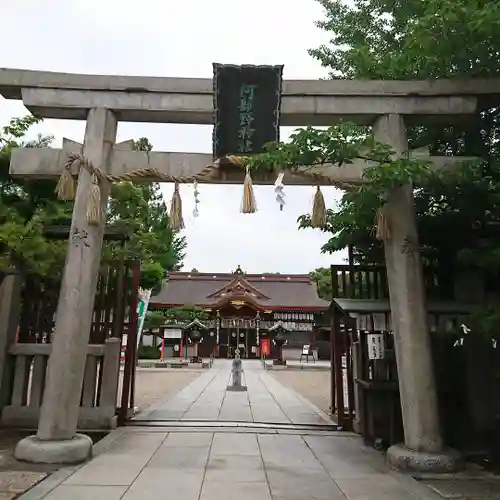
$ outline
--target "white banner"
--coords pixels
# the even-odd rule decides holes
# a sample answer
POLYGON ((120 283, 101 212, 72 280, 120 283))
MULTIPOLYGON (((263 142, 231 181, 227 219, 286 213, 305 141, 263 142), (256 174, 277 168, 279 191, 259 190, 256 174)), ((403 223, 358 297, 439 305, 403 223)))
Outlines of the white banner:
MULTIPOLYGON (((137 329, 138 327, 137 336, 137 350, 139 347, 140 341, 145 318, 151 294, 152 289, 146 290, 139 288, 138 293, 138 304, 137 308, 138 322, 137 329)), ((127 346, 128 338, 128 334, 122 334, 122 361, 124 358, 124 354, 127 346)))
POLYGON ((138 321, 137 346, 138 349, 141 337, 145 319, 147 310, 151 295, 152 289, 145 289, 139 288, 138 293, 138 305, 137 309, 138 321))

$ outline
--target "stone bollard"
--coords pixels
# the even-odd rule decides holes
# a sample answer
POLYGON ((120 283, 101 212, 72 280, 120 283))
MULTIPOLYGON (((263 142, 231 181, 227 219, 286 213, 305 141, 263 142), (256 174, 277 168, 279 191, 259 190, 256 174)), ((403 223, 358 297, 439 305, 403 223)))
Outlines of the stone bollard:
POLYGON ((227 389, 229 391, 246 391, 247 387, 242 384, 242 362, 240 358, 236 356, 232 363, 232 370, 231 374, 232 380, 232 385, 228 386, 227 389))

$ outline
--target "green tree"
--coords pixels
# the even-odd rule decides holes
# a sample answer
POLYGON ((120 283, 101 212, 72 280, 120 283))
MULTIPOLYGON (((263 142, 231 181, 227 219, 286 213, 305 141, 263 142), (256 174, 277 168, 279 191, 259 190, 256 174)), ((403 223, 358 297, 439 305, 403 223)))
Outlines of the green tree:
MULTIPOLYGON (((500 21, 500 5, 482 0, 411 0, 404 2, 388 2, 384 0, 357 0, 349 4, 339 0, 316 0, 324 7, 325 19, 316 24, 331 35, 330 44, 311 49, 310 54, 330 70, 331 78, 384 79, 416 79, 494 76, 500 72, 500 33, 496 27, 500 21)), ((490 237, 485 239, 485 227, 500 216, 498 205, 500 174, 498 162, 498 109, 487 97, 480 100, 478 114, 465 122, 448 127, 442 125, 413 127, 409 131, 410 147, 430 146, 431 153, 478 156, 486 162, 482 165, 469 165, 456 171, 420 178, 420 189, 415 192, 419 231, 424 255, 428 262, 452 262, 468 260, 498 267, 500 260, 497 241, 490 237)), ((373 212, 380 202, 373 197, 359 204, 349 193, 344 196, 338 212, 329 212, 326 231, 334 235, 322 250, 331 253, 352 243, 355 257, 358 261, 383 261, 383 247, 373 237, 373 212)), ((300 221, 302 227, 309 227, 310 220, 304 216, 300 221)))
MULTIPOLYGON (((158 183, 134 184, 130 182, 120 182, 112 186, 108 215, 108 223, 112 226, 126 230, 130 236, 129 242, 123 247, 117 244, 109 245, 108 253, 129 259, 141 259, 141 286, 158 290, 168 271, 180 269, 186 246, 186 240, 170 228, 166 205, 158 183)), ((141 138, 135 142, 135 150, 152 151, 152 146, 147 138, 141 138)))
POLYGON ((474 77, 490 75, 498 73, 499 62, 497 52, 500 42, 498 23, 500 19, 500 4, 486 0, 408 0, 404 2, 381 0, 356 0, 348 3, 342 0, 315 0, 324 7, 325 19, 316 23, 318 27, 325 31, 331 36, 330 43, 310 50, 310 54, 330 70, 331 78, 384 79, 409 79, 465 76, 474 77))
POLYGON ((321 267, 316 269, 310 273, 311 279, 316 283, 318 295, 321 298, 328 301, 332 301, 332 282, 331 269, 321 267))
MULTIPOLYGON (((56 276, 62 267, 66 252, 66 241, 47 240, 43 235, 44 226, 71 220, 72 203, 58 201, 54 192, 55 181, 15 179, 9 175, 10 153, 14 147, 49 147, 54 137, 39 136, 33 141, 26 141, 25 137, 30 128, 41 120, 29 115, 22 118, 14 118, 0 132, 0 266, 14 265, 24 270, 29 270, 43 275, 56 276)), ((124 246, 110 242, 105 244, 104 253, 105 258, 141 259, 141 287, 158 289, 167 271, 178 269, 181 265, 186 245, 185 239, 170 229, 165 203, 158 184, 135 185, 124 182, 113 185, 109 203, 108 224, 126 230, 130 235, 130 241, 124 246)), ((136 148, 149 152, 152 147, 146 137, 136 141, 136 148)))
POLYGON ((147 311, 144 322, 144 331, 150 331, 161 327, 166 324, 167 320, 166 316, 163 311, 155 310, 151 311, 147 311))
POLYGON ((42 180, 31 181, 24 179, 13 179, 9 173, 11 150, 16 147, 46 147, 51 144, 53 137, 39 135, 34 141, 25 141, 27 130, 41 120, 29 115, 22 118, 15 118, 0 130, 0 267, 14 266, 22 270, 50 274, 64 257, 65 249, 61 243, 46 240, 42 235, 43 226, 70 214, 70 208, 64 203, 57 201, 54 191, 55 183, 42 180))
POLYGON ((208 320, 208 313, 204 309, 194 305, 190 304, 186 304, 182 306, 175 308, 171 308, 166 311, 166 315, 167 319, 170 323, 188 323, 196 319, 202 322, 208 320))

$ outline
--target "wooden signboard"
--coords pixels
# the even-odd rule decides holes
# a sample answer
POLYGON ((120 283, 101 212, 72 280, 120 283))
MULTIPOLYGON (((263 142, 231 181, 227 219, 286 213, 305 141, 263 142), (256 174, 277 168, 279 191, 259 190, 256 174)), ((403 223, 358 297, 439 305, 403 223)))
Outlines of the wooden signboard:
POLYGON ((367 335, 368 351, 368 355, 370 360, 384 359, 385 355, 385 346, 384 337, 383 333, 374 333, 367 335))
POLYGON ((248 155, 262 153, 265 143, 279 141, 282 78, 283 66, 224 65, 215 63, 213 67, 214 71, 214 111, 213 154, 215 159, 230 155, 248 155))
POLYGON ((306 345, 308 344, 304 345, 303 345, 301 354, 300 359, 301 362, 304 357, 306 358, 306 362, 309 362, 310 355, 315 363, 315 359, 313 350, 311 345, 306 345))

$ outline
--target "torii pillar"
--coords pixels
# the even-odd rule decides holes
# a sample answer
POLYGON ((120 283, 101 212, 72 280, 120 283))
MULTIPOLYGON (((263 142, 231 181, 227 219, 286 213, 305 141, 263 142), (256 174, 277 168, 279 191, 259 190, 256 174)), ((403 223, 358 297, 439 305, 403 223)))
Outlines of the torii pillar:
MULTIPOLYGON (((37 434, 21 440, 15 449, 15 457, 20 460, 38 463, 76 463, 84 461, 92 455, 92 445, 90 437, 76 433, 86 358, 90 330, 105 226, 105 217, 100 225, 90 225, 86 219, 86 205, 89 191, 92 185, 91 173, 81 167, 79 174, 66 259, 56 315, 55 330, 47 369, 45 390, 37 434)), ((117 121, 112 111, 102 108, 96 108, 89 111, 87 119, 83 152, 86 158, 96 167, 106 172, 116 139, 117 121)), ((101 182, 102 210, 106 215, 108 199, 109 186, 101 182)))
MULTIPOLYGON (((392 326, 395 338, 395 346, 405 440, 404 444, 391 446, 387 453, 388 462, 396 469, 441 472, 450 472, 463 467, 463 461, 456 451, 444 448, 439 419, 438 402, 433 363, 430 333, 428 326, 423 277, 415 212, 413 189, 411 185, 405 185, 393 190, 384 209, 390 229, 390 235, 384 242, 391 308, 392 326)), ((409 154, 406 127, 402 115, 384 115, 377 119, 373 128, 374 135, 377 141, 389 145, 399 155, 409 154)))

